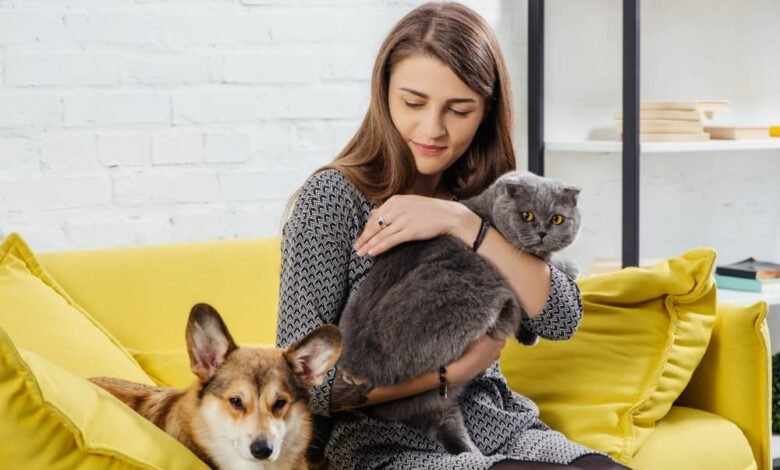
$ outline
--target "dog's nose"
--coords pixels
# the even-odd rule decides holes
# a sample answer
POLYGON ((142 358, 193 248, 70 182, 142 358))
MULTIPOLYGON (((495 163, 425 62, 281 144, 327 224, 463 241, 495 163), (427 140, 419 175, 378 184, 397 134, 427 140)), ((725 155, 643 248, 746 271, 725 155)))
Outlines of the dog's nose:
POLYGON ((250 446, 250 451, 253 456, 258 459, 266 459, 272 454, 273 450, 267 441, 255 440, 250 446))

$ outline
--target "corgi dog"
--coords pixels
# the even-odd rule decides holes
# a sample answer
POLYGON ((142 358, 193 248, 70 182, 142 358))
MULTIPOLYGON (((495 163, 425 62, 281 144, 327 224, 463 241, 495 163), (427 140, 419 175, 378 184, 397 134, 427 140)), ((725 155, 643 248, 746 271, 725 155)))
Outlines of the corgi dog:
POLYGON ((186 342, 192 371, 198 379, 188 388, 155 387, 107 377, 89 378, 92 382, 109 392, 160 428, 176 438, 213 469, 228 470, 270 470, 307 469, 306 450, 312 435, 311 415, 308 409, 311 388, 321 383, 328 370, 333 367, 341 352, 341 336, 337 327, 329 325, 319 327, 287 349, 237 347, 218 312, 210 305, 201 303, 192 307, 186 329, 186 342))

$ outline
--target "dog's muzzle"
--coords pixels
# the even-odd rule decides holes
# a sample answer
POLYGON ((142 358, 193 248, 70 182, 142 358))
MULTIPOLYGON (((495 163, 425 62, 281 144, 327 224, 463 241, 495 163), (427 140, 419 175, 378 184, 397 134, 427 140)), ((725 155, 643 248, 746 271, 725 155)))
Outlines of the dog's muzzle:
POLYGON ((257 459, 264 460, 268 458, 273 452, 273 448, 269 445, 267 441, 255 440, 250 446, 250 451, 253 457, 257 459))

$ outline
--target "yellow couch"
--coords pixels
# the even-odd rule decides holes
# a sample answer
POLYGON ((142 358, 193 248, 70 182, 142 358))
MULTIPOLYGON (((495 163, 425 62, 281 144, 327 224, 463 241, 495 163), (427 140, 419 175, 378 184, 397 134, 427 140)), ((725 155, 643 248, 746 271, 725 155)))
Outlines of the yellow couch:
MULTIPOLYGON (((280 260, 278 239, 259 239, 38 254, 38 258, 46 271, 73 300, 132 354, 153 381, 163 384, 186 386, 192 379, 185 350, 184 327, 191 306, 198 302, 210 302, 221 312, 238 344, 272 344, 274 340, 280 260)), ((769 438, 769 352, 765 321, 766 306, 756 305, 751 310, 719 305, 706 352, 687 387, 668 412, 651 430, 627 463, 634 468, 651 470, 688 469, 770 469, 769 438)), ((55 464, 65 451, 47 460, 36 452, 14 457, 27 468, 195 468, 191 455, 183 451, 167 467, 117 458, 114 452, 103 451, 100 459, 85 463, 91 447, 85 436, 69 426, 66 431, 76 433, 75 439, 57 445, 73 447, 67 464, 55 464)), ((23 351, 19 357, 35 367, 35 361, 23 351)), ((536 398, 544 416, 548 403, 536 398)), ((155 429, 142 427, 134 431, 152 433, 155 429)), ((0 461, 3 454, 0 441, 0 461)), ((508 377, 512 383, 511 367, 508 377)))

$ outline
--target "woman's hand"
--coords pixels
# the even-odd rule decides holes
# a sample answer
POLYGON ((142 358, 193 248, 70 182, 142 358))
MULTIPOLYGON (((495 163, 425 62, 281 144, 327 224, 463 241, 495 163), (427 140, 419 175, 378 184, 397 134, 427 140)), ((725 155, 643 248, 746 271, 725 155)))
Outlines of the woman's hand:
MULTIPOLYGON (((399 399, 436 389, 439 385, 438 370, 427 372, 395 385, 375 388, 363 379, 352 377, 337 367, 331 393, 331 411, 342 411, 399 399)), ((446 377, 449 385, 459 385, 467 382, 489 367, 498 358, 506 340, 497 340, 485 334, 467 347, 462 356, 446 366, 447 370, 446 377)))
POLYGON ((446 366, 446 376, 448 384, 453 385, 459 385, 467 382, 485 370, 495 361, 499 359, 501 351, 506 343, 506 339, 499 340, 493 338, 486 333, 477 340, 469 345, 461 356, 453 362, 446 366))
POLYGON ((415 240, 424 240, 447 234, 451 234, 461 236, 463 226, 476 221, 476 226, 473 230, 475 236, 479 226, 479 218, 461 203, 414 195, 395 195, 388 199, 384 204, 372 211, 362 233, 358 238, 354 247, 359 256, 376 256, 404 242, 415 240), (383 225, 378 224, 381 216, 383 225))

